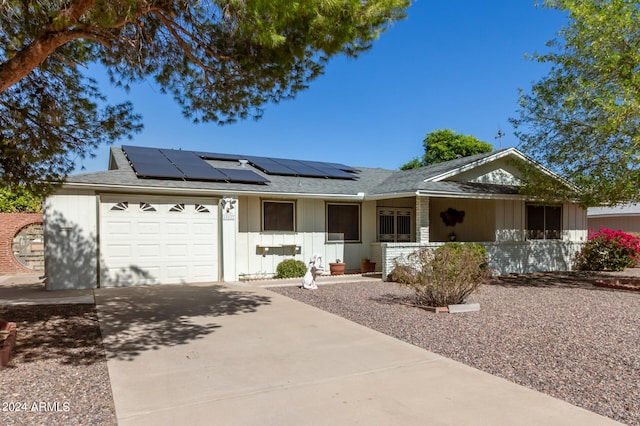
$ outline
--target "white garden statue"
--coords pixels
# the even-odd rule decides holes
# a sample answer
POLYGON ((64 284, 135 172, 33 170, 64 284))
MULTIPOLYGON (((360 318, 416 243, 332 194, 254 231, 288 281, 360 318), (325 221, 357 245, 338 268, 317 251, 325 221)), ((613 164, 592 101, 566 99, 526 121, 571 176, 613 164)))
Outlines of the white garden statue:
POLYGON ((315 282, 316 277, 321 274, 323 270, 322 261, 322 257, 316 254, 311 257, 311 259, 308 264, 307 271, 303 278, 302 284, 302 288, 307 289, 316 289, 318 288, 315 282))

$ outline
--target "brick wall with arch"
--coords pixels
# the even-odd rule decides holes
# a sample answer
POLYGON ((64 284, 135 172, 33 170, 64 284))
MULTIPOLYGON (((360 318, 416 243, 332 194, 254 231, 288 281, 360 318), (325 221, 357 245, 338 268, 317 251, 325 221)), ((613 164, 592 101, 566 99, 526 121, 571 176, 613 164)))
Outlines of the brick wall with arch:
POLYGON ((44 243, 42 235, 42 229, 43 215, 40 213, 0 213, 0 275, 4 275, 22 273, 44 271, 44 243))

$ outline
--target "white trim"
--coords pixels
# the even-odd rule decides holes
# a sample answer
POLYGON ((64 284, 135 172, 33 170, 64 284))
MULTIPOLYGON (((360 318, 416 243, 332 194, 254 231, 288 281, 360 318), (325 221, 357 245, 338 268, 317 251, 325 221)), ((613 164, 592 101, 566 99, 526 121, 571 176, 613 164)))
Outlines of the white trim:
POLYGON ((361 201, 366 198, 362 192, 355 194, 332 194, 310 193, 288 193, 268 191, 254 191, 211 189, 176 188, 123 185, 110 185, 106 184, 102 185, 81 183, 66 183, 61 187, 64 189, 73 189, 77 188, 90 189, 103 194, 112 193, 125 193, 159 195, 192 195, 197 197, 233 195, 268 197, 284 197, 315 198, 328 200, 333 199, 356 201, 361 201))
POLYGON ((497 151, 491 155, 475 161, 466 165, 453 169, 447 171, 435 176, 425 179, 424 178, 424 182, 437 182, 445 179, 449 177, 454 176, 482 165, 487 164, 501 158, 513 153, 516 153, 514 148, 509 148, 502 151, 497 151))
POLYGON ((437 182, 483 165, 508 156, 513 155, 533 165, 546 175, 552 178, 560 181, 575 191, 579 191, 579 188, 561 176, 548 169, 538 162, 530 158, 516 149, 512 147, 501 151, 496 151, 496 153, 460 167, 447 171, 435 176, 425 179, 424 182, 437 182))
POLYGON ((456 198, 479 199, 498 199, 502 200, 506 199, 511 200, 525 200, 530 199, 525 196, 518 194, 493 194, 481 193, 477 194, 471 193, 466 193, 443 191, 424 190, 420 190, 415 192, 413 196, 424 197, 451 197, 456 198))
POLYGON ((640 216, 640 204, 626 204, 613 207, 594 207, 588 208, 587 213, 587 218, 613 217, 640 216))

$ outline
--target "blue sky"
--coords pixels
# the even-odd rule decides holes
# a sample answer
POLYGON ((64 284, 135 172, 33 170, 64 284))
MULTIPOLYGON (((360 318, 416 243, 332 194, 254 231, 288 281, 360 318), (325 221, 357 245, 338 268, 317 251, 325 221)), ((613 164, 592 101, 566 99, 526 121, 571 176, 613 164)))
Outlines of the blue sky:
MULTIPOLYGON (((336 162, 352 165, 395 169, 423 152, 422 140, 431 131, 448 128, 460 133, 472 135, 499 148, 498 129, 503 132, 502 147, 517 146, 518 142, 507 119, 516 115, 519 88, 529 90, 531 83, 546 75, 547 66, 526 59, 524 55, 545 50, 545 43, 553 38, 566 20, 560 12, 535 6, 535 0, 438 1, 418 0, 408 9, 408 18, 393 25, 374 45, 373 49, 354 59, 339 57, 332 60, 321 77, 294 99, 275 105, 268 105, 261 121, 248 120, 229 125, 195 124, 182 116, 180 108, 171 96, 161 94, 151 80, 133 87, 128 93, 110 86, 99 69, 89 71, 102 82, 101 87, 112 103, 128 98, 143 117, 144 130, 131 141, 119 141, 116 145, 124 144, 336 162)), ((76 173, 107 170, 109 146, 103 146, 95 152, 96 158, 77 161, 76 173)))

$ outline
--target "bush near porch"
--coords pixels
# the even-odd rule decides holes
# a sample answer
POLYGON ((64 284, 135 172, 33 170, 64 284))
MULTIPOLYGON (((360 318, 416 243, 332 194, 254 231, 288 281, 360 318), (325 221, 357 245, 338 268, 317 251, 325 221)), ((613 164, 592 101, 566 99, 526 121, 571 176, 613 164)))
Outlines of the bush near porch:
POLYGON ((640 262, 640 239, 632 235, 619 230, 615 231, 608 229, 602 229, 590 235, 586 244, 578 255, 576 262, 576 268, 580 270, 607 271, 621 271, 627 268, 637 266, 640 262))
POLYGON ((490 277, 488 268, 486 248, 478 244, 448 243, 434 250, 423 248, 406 257, 397 261, 394 269, 389 277, 403 286, 410 288, 415 292, 416 305, 424 307, 434 307, 465 303, 468 296, 490 277))

